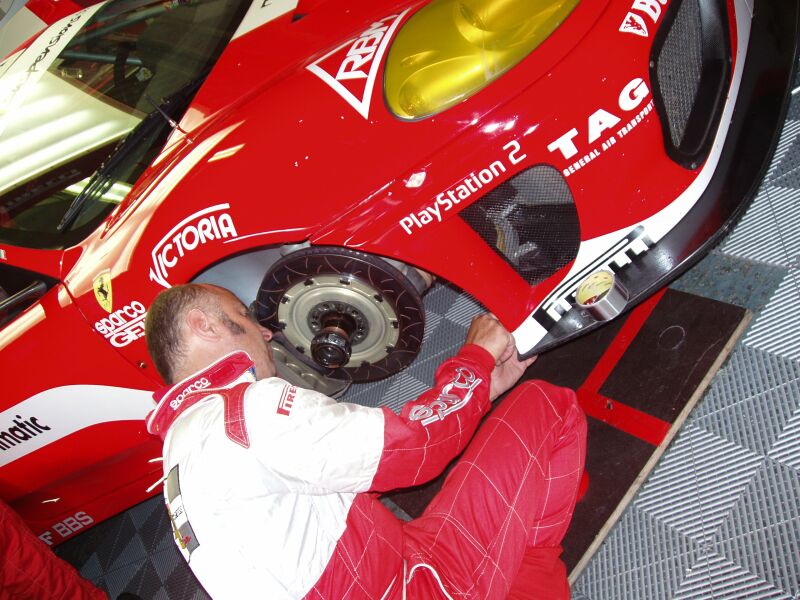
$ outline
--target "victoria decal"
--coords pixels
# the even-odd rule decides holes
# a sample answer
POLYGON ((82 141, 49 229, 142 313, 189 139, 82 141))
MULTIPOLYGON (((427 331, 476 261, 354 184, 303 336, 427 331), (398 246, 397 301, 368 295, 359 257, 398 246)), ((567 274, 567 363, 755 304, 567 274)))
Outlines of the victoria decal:
POLYGON ((183 257, 210 242, 237 238, 238 234, 229 213, 230 205, 226 203, 212 206, 189 215, 167 233, 156 245, 151 252, 152 262, 149 275, 151 280, 166 288, 171 287, 169 280, 169 272, 183 257))

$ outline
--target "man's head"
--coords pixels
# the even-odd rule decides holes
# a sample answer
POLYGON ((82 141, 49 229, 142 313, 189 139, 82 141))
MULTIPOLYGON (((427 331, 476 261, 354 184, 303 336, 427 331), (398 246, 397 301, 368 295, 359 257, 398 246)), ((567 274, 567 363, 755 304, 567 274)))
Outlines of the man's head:
POLYGON ((270 331, 260 326, 251 316, 246 306, 228 290, 208 284, 188 284, 169 288, 158 295, 148 310, 146 321, 146 337, 148 350, 160 375, 170 385, 207 366, 228 353, 238 350, 246 351, 255 363, 257 379, 274 376, 276 372, 269 341, 273 337, 270 331))

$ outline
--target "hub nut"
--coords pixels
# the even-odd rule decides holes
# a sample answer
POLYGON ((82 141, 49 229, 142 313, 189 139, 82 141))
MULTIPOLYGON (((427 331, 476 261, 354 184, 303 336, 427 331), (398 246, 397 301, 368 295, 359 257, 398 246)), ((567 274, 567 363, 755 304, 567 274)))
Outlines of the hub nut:
POLYGON ((351 354, 351 346, 347 338, 339 333, 332 331, 323 331, 315 336, 311 343, 311 350, 312 358, 319 364, 327 368, 338 368, 346 365, 349 361, 351 354))

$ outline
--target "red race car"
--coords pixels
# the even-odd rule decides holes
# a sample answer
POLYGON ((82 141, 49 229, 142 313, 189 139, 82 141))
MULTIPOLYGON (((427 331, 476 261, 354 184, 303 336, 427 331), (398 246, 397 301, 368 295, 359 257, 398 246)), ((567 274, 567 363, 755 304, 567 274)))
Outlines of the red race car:
POLYGON ((259 320, 280 333, 282 369, 310 385, 334 394, 343 384, 383 378, 409 365, 420 349, 425 324, 421 297, 436 278, 469 292, 514 332, 520 354, 538 353, 592 329, 624 311, 680 273, 727 228, 753 194, 772 151, 796 62, 799 8, 794 0, 496 0, 370 1, 294 0, 108 0, 57 20, 0 63, 0 345, 6 390, 0 405, 0 493, 48 543, 55 543, 153 494, 160 475, 160 443, 145 432, 142 419, 152 406, 149 392, 161 383, 147 355, 142 329, 148 305, 160 290, 185 281, 206 281, 228 286, 250 305, 259 320))

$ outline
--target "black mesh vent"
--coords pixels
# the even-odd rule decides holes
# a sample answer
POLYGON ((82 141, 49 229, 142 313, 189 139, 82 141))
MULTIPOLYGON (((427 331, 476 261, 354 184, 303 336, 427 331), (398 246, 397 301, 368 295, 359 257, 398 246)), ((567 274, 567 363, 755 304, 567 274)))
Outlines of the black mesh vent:
POLYGON ((666 151, 678 164, 694 169, 706 158, 716 134, 729 84, 731 60, 728 27, 728 14, 725 0, 678 0, 670 3, 654 41, 651 59, 650 73, 656 110, 662 123, 666 151))
POLYGON ((656 73, 668 121, 669 133, 674 146, 679 147, 684 137, 688 120, 698 92, 702 68, 702 27, 698 2, 694 0, 686 0, 682 4, 669 31, 657 60, 656 73))
POLYGON ((576 255, 580 241, 578 216, 571 193, 563 176, 555 168, 542 165, 527 169, 501 185, 462 211, 460 215, 471 227, 531 285, 539 283, 569 263, 576 255))

